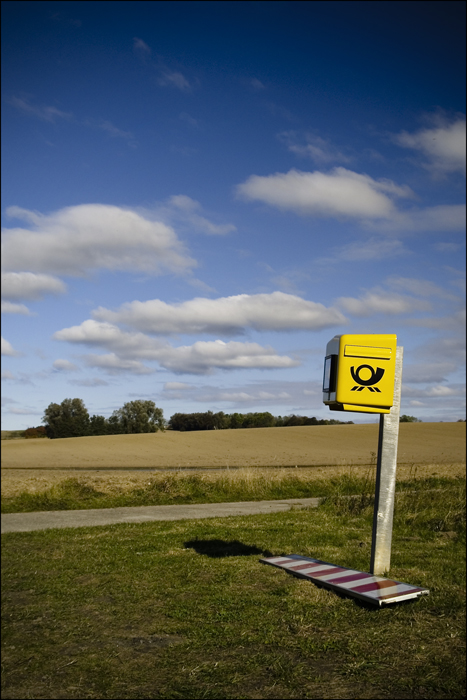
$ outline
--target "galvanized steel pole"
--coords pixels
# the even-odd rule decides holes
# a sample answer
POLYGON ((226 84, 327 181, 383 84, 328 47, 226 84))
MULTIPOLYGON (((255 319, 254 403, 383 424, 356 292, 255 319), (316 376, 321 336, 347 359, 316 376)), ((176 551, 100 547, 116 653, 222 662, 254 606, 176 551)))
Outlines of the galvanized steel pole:
POLYGON ((382 575, 390 569, 391 550, 397 458, 400 412, 400 403, 402 376, 403 347, 397 346, 396 351, 396 360, 394 394, 394 402, 389 414, 381 414, 380 419, 375 496, 370 572, 375 575, 382 575))

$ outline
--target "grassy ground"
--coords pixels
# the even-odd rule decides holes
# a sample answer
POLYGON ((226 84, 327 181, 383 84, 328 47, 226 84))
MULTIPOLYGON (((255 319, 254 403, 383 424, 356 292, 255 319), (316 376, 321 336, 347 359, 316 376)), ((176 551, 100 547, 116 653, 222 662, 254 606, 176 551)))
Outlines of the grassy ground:
POLYGON ((24 430, 20 430, 8 431, 1 430, 1 440, 13 440, 22 439, 23 437, 24 430))
POLYGON ((379 610, 320 588, 278 569, 259 564, 259 557, 297 553, 368 571, 370 555, 372 510, 371 498, 343 499, 343 485, 336 486, 324 505, 314 510, 186 522, 127 524, 104 527, 2 535, 2 698, 465 698, 465 479, 444 480, 441 491, 424 488, 396 495, 391 577, 430 589, 430 596, 379 610))
MULTIPOLYGON (((365 468, 336 471, 327 475, 321 471, 292 469, 266 470, 245 469, 193 474, 184 472, 149 474, 138 480, 123 481, 115 480, 111 485, 82 477, 69 477, 48 487, 33 491, 21 488, 1 498, 1 512, 6 513, 57 510, 66 510, 196 503, 212 503, 316 497, 339 493, 344 495, 359 494, 375 494, 375 466, 365 468)), ((453 476, 465 473, 465 465, 445 465, 436 469, 432 465, 429 471, 412 468, 399 475, 396 489, 401 490, 441 488, 446 484, 450 484, 453 476)))

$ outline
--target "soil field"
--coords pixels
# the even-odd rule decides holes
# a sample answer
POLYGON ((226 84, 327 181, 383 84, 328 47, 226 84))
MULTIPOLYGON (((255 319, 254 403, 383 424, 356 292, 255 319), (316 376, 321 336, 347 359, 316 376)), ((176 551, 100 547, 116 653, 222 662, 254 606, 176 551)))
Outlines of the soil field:
MULTIPOLYGON (((370 465, 374 465, 378 441, 378 424, 367 425, 310 426, 237 430, 186 432, 167 431, 153 434, 86 437, 51 440, 37 439, 6 441, 2 442, 2 495, 11 495, 21 490, 35 491, 72 476, 86 477, 86 482, 110 488, 118 484, 130 487, 147 478, 147 470, 169 469, 209 469, 246 468, 250 471, 261 472, 272 467, 305 470, 318 478, 335 475, 350 470, 363 475, 370 465)), ((398 478, 413 476, 415 469, 419 477, 433 474, 453 476, 465 472, 465 423, 402 423, 399 429, 398 478)))

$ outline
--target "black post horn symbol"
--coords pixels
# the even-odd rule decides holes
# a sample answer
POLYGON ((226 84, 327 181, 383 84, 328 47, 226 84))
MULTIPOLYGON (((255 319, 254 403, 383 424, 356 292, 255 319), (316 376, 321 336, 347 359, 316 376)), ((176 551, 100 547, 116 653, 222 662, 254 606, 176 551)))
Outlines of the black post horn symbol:
POLYGON ((376 372, 370 365, 363 364, 358 367, 356 371, 351 366, 351 373, 353 380, 358 384, 351 389, 353 391, 362 391, 366 386, 371 391, 381 392, 378 388, 373 386, 381 380, 385 372, 384 368, 376 368, 376 372), (362 380, 359 375, 362 369, 366 369, 370 370, 371 374, 370 378, 366 380, 362 380))

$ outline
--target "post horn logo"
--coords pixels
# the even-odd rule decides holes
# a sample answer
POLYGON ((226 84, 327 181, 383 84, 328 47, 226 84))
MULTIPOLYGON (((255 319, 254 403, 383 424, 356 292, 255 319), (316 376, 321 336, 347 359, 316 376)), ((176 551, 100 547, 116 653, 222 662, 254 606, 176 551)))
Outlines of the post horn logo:
POLYGON ((385 372, 384 368, 376 368, 376 372, 370 365, 363 364, 358 367, 356 371, 351 366, 351 375, 356 384, 350 391, 361 391, 367 387, 369 391, 381 393, 379 389, 375 386, 382 378, 385 372), (366 369, 370 370, 371 374, 370 378, 365 380, 361 379, 359 375, 362 369, 366 369))

